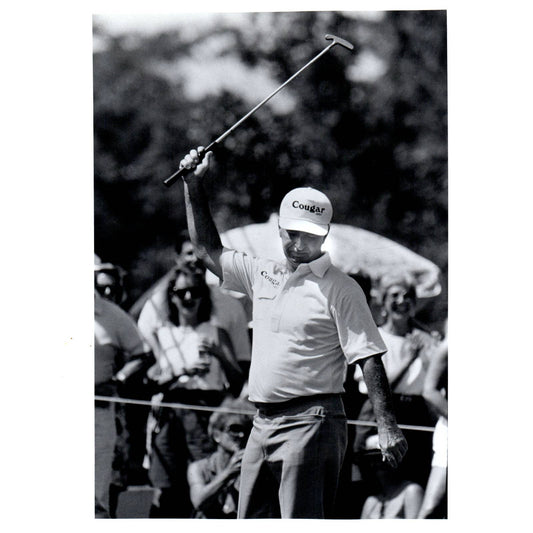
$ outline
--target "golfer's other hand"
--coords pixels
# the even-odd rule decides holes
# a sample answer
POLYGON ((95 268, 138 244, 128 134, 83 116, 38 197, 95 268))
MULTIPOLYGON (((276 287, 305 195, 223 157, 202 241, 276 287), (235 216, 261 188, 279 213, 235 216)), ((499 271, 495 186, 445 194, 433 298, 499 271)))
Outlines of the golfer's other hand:
POLYGON ((403 434, 399 428, 397 426, 393 427, 388 427, 382 429, 378 428, 379 440, 379 444, 382 454, 382 460, 394 468, 398 466, 404 457, 408 447, 407 442, 403 434))

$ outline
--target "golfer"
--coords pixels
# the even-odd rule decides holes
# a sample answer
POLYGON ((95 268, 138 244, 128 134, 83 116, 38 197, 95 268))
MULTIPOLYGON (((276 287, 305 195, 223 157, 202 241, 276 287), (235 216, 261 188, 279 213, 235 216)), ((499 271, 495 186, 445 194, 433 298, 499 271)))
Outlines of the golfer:
POLYGON ((184 194, 189 232, 197 254, 208 268, 222 280, 225 288, 247 294, 253 301, 253 337, 248 399, 258 408, 243 458, 238 509, 238 518, 332 518, 339 475, 347 443, 347 424, 341 396, 347 365, 354 362, 360 364, 377 419, 380 447, 384 461, 394 467, 400 462, 408 447, 392 413, 390 392, 381 359, 386 348, 373 321, 362 290, 357 283, 331 264, 329 255, 322 250, 332 216, 332 205, 325 195, 313 188, 297 188, 288 193, 281 203, 279 215, 279 233, 286 261, 282 263, 248 256, 244 253, 224 248, 211 215, 202 179, 209 166, 212 153, 208 152, 201 162, 199 154, 204 148, 198 147, 183 158, 179 166, 190 171, 184 174, 184 194))

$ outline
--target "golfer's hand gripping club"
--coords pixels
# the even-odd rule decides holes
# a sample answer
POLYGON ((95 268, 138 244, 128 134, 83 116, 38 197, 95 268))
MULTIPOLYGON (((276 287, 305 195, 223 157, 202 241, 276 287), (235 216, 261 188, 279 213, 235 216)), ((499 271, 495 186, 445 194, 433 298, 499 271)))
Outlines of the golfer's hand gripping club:
MULTIPOLYGON (((326 34, 324 39, 331 41, 331 43, 299 70, 269 95, 258 104, 249 112, 219 137, 205 148, 200 160, 200 163, 206 153, 215 149, 217 145, 221 142, 248 118, 254 113, 295 78, 315 61, 337 44, 351 51, 354 49, 354 45, 339 37, 330 34, 326 34)), ((183 175, 186 169, 181 168, 162 182, 168 187, 177 181, 179 177, 183 175)))
MULTIPOLYGON (((191 170, 182 165, 183 159, 181 160, 179 170, 172 175, 168 178, 162 182, 168 187, 170 186, 178 180, 178 178, 183 177, 185 173, 189 172, 191 170)), ((217 144, 216 140, 205 148, 197 151, 198 157, 198 165, 202 162, 205 156, 209 152, 213 152, 215 148, 216 150, 217 144)))
POLYGON ((196 148, 198 149, 193 149, 187 154, 183 158, 180 162, 178 173, 185 179, 186 174, 190 174, 199 178, 203 177, 208 168, 210 157, 213 153, 201 147, 196 148))

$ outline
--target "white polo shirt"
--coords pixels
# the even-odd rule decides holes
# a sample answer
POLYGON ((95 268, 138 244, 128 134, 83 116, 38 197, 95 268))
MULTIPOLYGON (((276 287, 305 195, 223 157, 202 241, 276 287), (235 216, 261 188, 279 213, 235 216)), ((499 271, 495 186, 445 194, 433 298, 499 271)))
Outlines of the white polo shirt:
POLYGON ((270 260, 251 257, 243 253, 225 249, 220 259, 223 270, 223 287, 249 295, 253 302, 253 336, 252 355, 249 379, 249 401, 275 403, 306 395, 343 392, 343 385, 346 375, 347 364, 372 355, 386 353, 386 348, 374 322, 362 291, 357 283, 333 265, 327 253, 309 264, 301 264, 292 274, 287 265, 270 260))

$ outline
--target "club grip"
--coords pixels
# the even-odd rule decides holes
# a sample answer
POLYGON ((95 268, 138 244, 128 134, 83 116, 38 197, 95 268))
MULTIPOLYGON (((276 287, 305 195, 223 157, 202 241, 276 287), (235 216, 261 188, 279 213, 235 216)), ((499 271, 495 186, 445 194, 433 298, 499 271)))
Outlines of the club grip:
MULTIPOLYGON (((188 171, 186 168, 181 168, 169 177, 163 180, 163 184, 167 187, 172 186, 182 175, 188 171)), ((209 151, 214 151, 217 145, 216 140, 215 142, 210 143, 207 147, 199 152, 199 162, 201 162, 205 156, 209 151)))
POLYGON ((163 179, 163 184, 167 187, 168 187, 172 186, 187 169, 183 168, 181 168, 176 172, 169 177, 164 180, 163 179))

